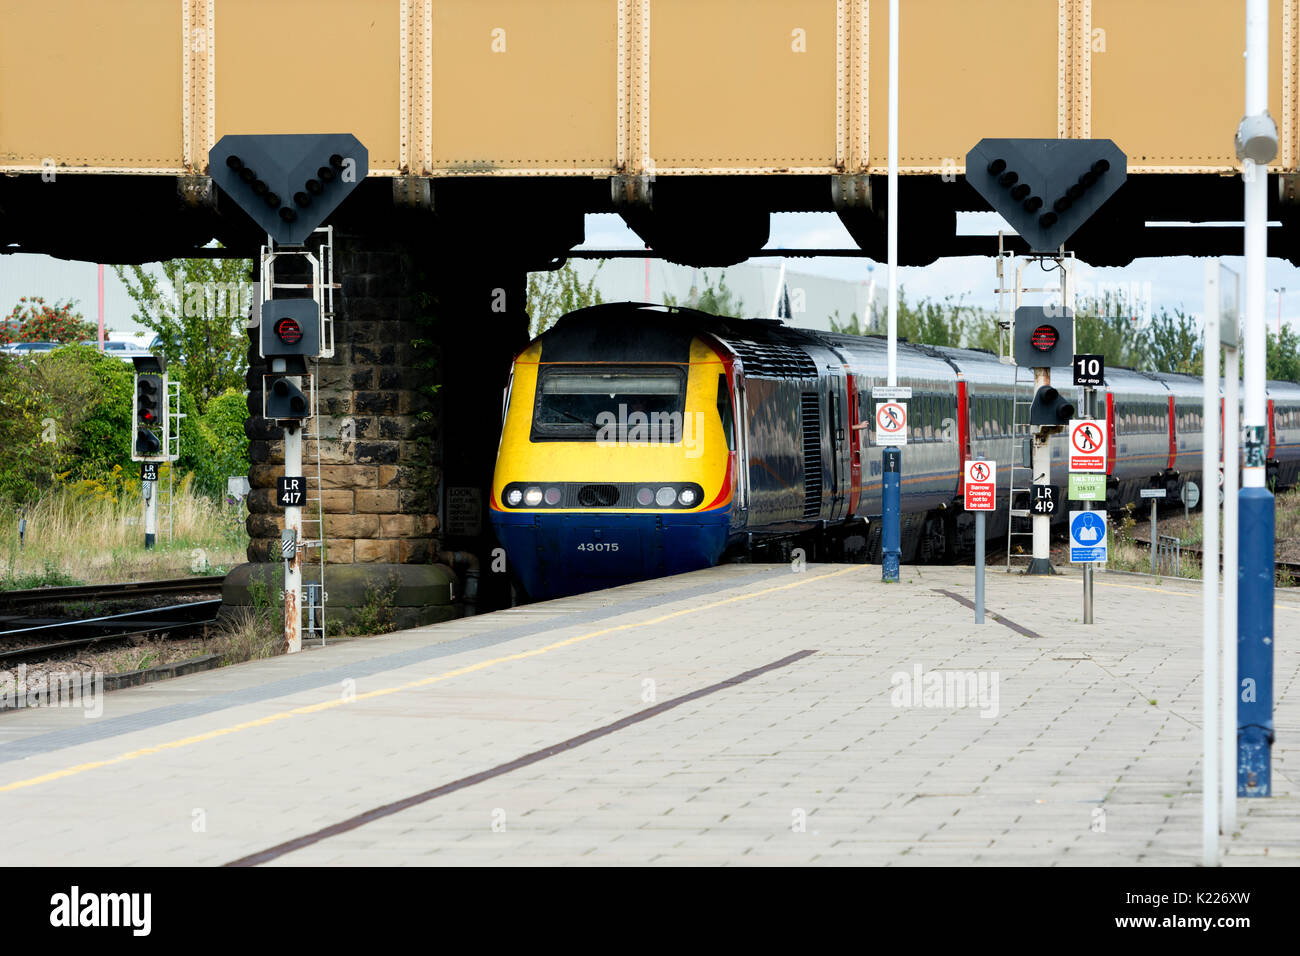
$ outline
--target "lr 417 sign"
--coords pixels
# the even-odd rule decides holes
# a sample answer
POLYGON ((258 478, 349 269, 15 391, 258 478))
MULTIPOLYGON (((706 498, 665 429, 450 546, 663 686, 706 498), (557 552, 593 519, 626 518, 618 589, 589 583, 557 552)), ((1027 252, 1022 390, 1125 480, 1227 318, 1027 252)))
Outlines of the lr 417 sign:
POLYGON ((996 485, 996 463, 992 461, 975 461, 966 461, 964 468, 963 496, 965 509, 969 511, 994 511, 996 507, 995 501, 996 485))
POLYGON ((277 477, 277 503, 282 507, 301 507, 305 498, 305 478, 300 476, 291 477, 277 477))

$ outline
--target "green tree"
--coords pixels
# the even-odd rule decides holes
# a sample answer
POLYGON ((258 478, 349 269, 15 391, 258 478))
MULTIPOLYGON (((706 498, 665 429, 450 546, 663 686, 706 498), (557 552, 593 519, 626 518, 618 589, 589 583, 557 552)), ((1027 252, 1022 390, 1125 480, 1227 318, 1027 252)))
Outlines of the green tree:
POLYGON ((1075 352, 1083 354, 1103 354, 1108 366, 1150 369, 1151 354, 1149 329, 1139 324, 1137 311, 1122 293, 1107 292, 1101 296, 1080 299, 1075 304, 1075 352))
POLYGON ((1146 331, 1146 337, 1151 370, 1198 375, 1203 371, 1203 326, 1198 320, 1178 309, 1174 310, 1172 314, 1164 308, 1153 318, 1146 331))
POLYGON ((51 306, 40 296, 23 296, 0 325, 0 345, 15 342, 43 342, 75 343, 97 336, 98 328, 96 324, 86 321, 79 312, 74 312, 75 301, 67 300, 51 306))
POLYGON ((231 389, 209 401, 204 414, 182 422, 182 454, 177 467, 193 472, 195 490, 211 497, 224 496, 228 478, 247 475, 249 467, 248 450, 249 442, 244 428, 248 415, 245 396, 242 391, 231 389))
MULTIPOLYGON (((984 348, 996 352, 999 346, 997 320, 993 313, 966 305, 950 296, 937 301, 925 297, 914 303, 908 302, 904 291, 900 286, 899 294, 897 328, 898 337, 913 343, 950 347, 984 348)), ((837 310, 830 318, 832 331, 860 336, 871 331, 881 334, 884 330, 864 330, 855 311, 847 321, 841 321, 837 310)))
POLYGON ((128 367, 119 360, 104 355, 94 348, 74 344, 40 356, 0 359, 0 444, 10 453, 0 460, 0 497, 27 502, 56 481, 101 477, 129 458, 132 375, 128 367))
POLYGON ((744 304, 726 284, 725 273, 719 273, 716 282, 704 271, 702 288, 693 284, 685 299, 681 300, 671 295, 666 295, 664 305, 691 308, 714 315, 734 317, 744 317, 744 304))
POLYGON ((244 259, 181 259, 158 263, 162 275, 142 266, 115 267, 115 271, 139 308, 132 319, 157 334, 161 351, 175 367, 168 370, 194 398, 198 412, 202 415, 211 399, 231 389, 243 390, 247 368, 248 339, 244 328, 252 302, 251 261, 244 259))
POLYGON ((1300 332, 1289 326, 1284 326, 1278 335, 1268 331, 1266 342, 1266 357, 1267 377, 1272 380, 1282 380, 1300 383, 1300 332))
POLYGON ((550 271, 530 273, 528 277, 526 311, 530 318, 529 332, 531 337, 536 337, 549 328, 563 315, 578 309, 603 303, 603 298, 595 287, 596 275, 606 260, 600 260, 591 278, 584 284, 571 261, 567 261, 561 268, 550 271))

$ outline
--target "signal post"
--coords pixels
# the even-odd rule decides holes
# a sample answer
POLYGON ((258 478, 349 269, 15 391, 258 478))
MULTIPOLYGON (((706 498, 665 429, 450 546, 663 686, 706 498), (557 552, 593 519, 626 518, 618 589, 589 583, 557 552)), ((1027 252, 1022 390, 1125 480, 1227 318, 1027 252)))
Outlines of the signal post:
POLYGON ((261 298, 255 315, 260 353, 270 369, 263 377, 263 418, 277 423, 284 431, 285 473, 277 482, 277 501, 285 510, 285 525, 281 537, 281 557, 284 562, 284 628, 286 652, 301 651, 302 603, 303 505, 306 501, 306 480, 303 470, 303 428, 313 413, 314 379, 307 362, 333 356, 332 323, 327 327, 322 303, 327 300, 320 259, 305 245, 315 231, 368 173, 368 151, 353 134, 225 135, 209 152, 209 172, 217 186, 266 231, 267 243, 261 250, 261 298), (276 266, 288 260, 311 271, 311 281, 276 281, 276 266))
POLYGON ((175 462, 179 451, 179 437, 172 429, 172 410, 168 407, 171 391, 165 370, 165 359, 161 356, 142 356, 132 358, 135 372, 133 394, 131 460, 141 463, 141 478, 144 507, 144 546, 147 550, 155 547, 157 532, 157 485, 159 464, 175 462))
MULTIPOLYGON (((1061 306, 1048 308, 1020 305, 1020 296, 1023 291, 1016 282, 1010 363, 1033 368, 1035 392, 1028 422, 1034 430, 1031 465, 1036 497, 1039 486, 1051 487, 1050 438, 1067 424, 1076 410, 1051 384, 1051 368, 1069 365, 1074 345, 1072 293, 1064 244, 1127 179, 1127 159, 1111 140, 1054 139, 982 139, 966 156, 966 179, 1016 231, 1036 258, 1055 260, 1063 275, 1061 306)), ((1035 509, 1033 516, 1033 553, 1027 574, 1051 574, 1049 538, 1052 509, 1035 509)))

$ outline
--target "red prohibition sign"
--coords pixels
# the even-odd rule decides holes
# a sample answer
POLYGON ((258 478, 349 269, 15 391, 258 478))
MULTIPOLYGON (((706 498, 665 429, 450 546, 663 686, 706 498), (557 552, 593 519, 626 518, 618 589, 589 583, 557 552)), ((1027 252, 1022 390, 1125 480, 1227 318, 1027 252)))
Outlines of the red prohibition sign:
POLYGON ((904 412, 902 406, 895 403, 891 403, 880 406, 877 417, 877 423, 881 431, 888 433, 901 432, 904 422, 904 412))
POLYGON ((978 462, 971 465, 971 477, 973 481, 981 483, 987 481, 989 474, 988 466, 982 463, 978 462))
POLYGON ((1075 428, 1071 435, 1071 441, 1073 445, 1079 452, 1091 454, 1096 453, 1101 447, 1099 430, 1089 423, 1085 423, 1075 428))

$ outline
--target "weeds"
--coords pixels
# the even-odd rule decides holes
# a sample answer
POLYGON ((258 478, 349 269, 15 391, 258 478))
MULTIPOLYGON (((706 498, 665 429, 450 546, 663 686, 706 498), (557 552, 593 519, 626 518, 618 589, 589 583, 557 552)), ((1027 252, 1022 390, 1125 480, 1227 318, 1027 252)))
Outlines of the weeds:
POLYGON ((36 502, 17 510, 11 503, 0 501, 0 516, 8 516, 0 527, 0 550, 4 563, 0 570, 0 588, 7 589, 179 576, 190 573, 209 574, 244 560, 247 538, 243 525, 243 505, 226 505, 192 491, 188 479, 176 485, 169 522, 165 507, 160 509, 157 548, 146 552, 143 547, 142 505, 137 487, 120 489, 80 482, 47 490, 36 502), (18 517, 26 518, 26 535, 20 547, 18 517), (76 578, 63 569, 76 569, 76 578))
POLYGON ((396 574, 390 574, 387 583, 381 586, 373 584, 366 587, 365 603, 354 611, 350 630, 359 635, 379 634, 391 632, 396 629, 396 611, 394 603, 400 580, 396 574))

